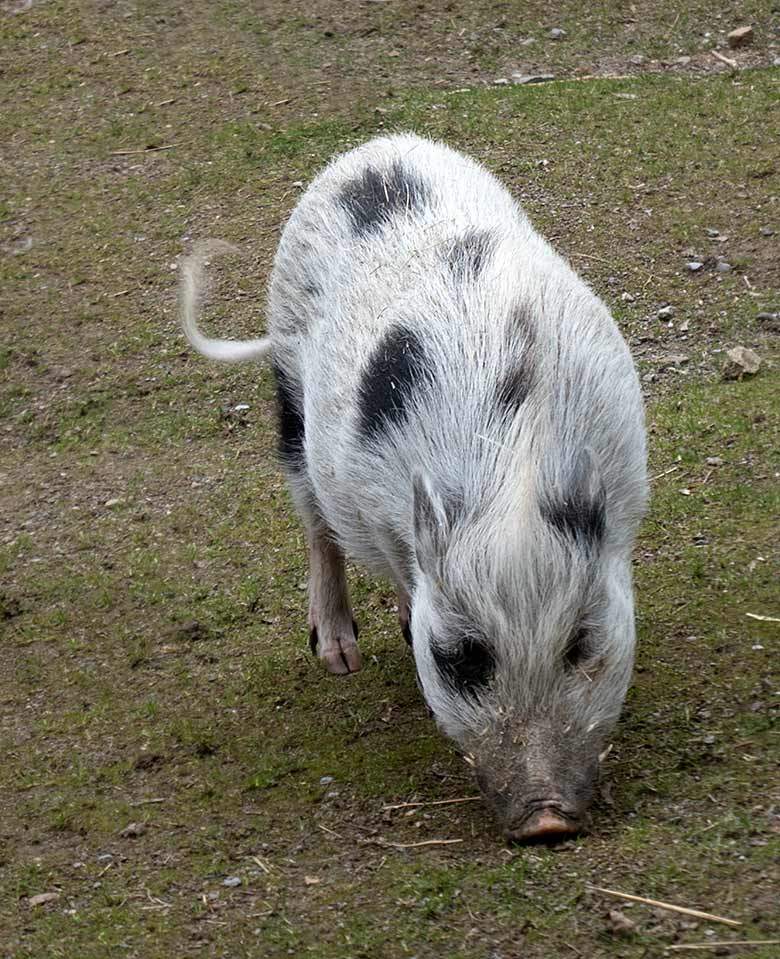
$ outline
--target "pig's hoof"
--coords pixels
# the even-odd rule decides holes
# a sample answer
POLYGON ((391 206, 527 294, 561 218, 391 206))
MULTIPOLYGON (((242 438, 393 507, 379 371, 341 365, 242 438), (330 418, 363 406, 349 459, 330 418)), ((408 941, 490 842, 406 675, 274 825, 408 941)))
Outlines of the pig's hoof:
POLYGON ((317 627, 313 627, 310 632, 309 643, 312 653, 317 654, 327 670, 332 674, 341 675, 357 672, 361 667, 361 654, 356 642, 358 633, 357 624, 352 620, 353 635, 349 637, 329 637, 327 641, 321 643, 317 627))

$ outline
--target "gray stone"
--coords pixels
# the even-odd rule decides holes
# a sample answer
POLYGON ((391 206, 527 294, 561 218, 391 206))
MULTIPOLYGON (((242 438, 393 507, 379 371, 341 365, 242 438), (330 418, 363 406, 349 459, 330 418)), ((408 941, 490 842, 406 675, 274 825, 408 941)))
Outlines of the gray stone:
POLYGON ((727 360, 722 369, 722 377, 727 380, 741 380, 746 376, 751 376, 758 372, 761 365, 761 358, 752 350, 741 345, 727 351, 727 360))

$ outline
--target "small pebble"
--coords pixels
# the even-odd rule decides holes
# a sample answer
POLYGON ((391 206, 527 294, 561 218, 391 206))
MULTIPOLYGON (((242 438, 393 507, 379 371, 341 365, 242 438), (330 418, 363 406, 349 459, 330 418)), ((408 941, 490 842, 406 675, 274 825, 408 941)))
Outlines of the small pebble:
POLYGON ((742 346, 737 346, 727 351, 726 355, 727 359, 722 369, 723 380, 741 380, 746 376, 752 376, 759 371, 761 364, 761 358, 752 350, 742 346))
POLYGON ((670 305, 666 305, 657 311, 657 319, 671 319, 675 315, 676 311, 674 306, 670 305))
POLYGON ((233 876, 235 877, 229 877, 223 880, 222 885, 226 887, 237 887, 241 885, 241 878, 233 876))
POLYGON ((726 273, 731 272, 732 268, 731 264, 724 260, 720 260, 716 265, 716 271, 719 273, 726 273))
POLYGON ((549 32, 550 38, 557 40, 563 39, 567 36, 567 32, 561 28, 552 28, 549 32))
POLYGON ((50 902, 54 901, 59 898, 59 892, 44 892, 30 897, 28 901, 31 907, 35 907, 50 902))
POLYGON ((146 824, 142 822, 130 822, 120 833, 121 838, 135 838, 144 835, 147 830, 146 824))
POLYGON ((334 777, 330 775, 326 775, 320 778, 320 785, 328 785, 334 781, 334 777))
POLYGON ((688 270, 691 272, 696 272, 700 271, 703 267, 703 263, 699 261, 689 261, 686 265, 688 270))
POLYGON ((767 237, 771 237, 774 233, 773 229, 767 226, 763 226, 760 230, 761 235, 767 237))
POLYGON ((744 46, 752 42, 754 35, 753 27, 748 25, 736 29, 730 32, 727 36, 729 46, 733 49, 744 46))

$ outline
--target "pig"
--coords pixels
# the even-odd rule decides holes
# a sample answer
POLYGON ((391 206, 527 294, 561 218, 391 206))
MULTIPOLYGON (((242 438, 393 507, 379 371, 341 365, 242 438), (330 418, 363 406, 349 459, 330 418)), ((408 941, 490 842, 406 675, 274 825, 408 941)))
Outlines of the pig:
POLYGON ((377 138, 334 159, 304 192, 283 231, 270 278, 267 336, 251 341, 212 340, 198 330, 196 317, 205 261, 218 247, 204 246, 182 265, 182 327, 193 346, 208 357, 232 363, 270 355, 277 384, 281 459, 295 504, 309 535, 310 644, 330 673, 350 675, 362 663, 345 574, 345 555, 396 584, 402 631, 412 648, 420 687, 439 728, 460 748, 508 841, 548 841, 575 835, 587 826, 605 740, 617 721, 630 679, 635 645, 631 551, 647 499, 644 409, 634 364, 608 309, 540 235, 504 187, 478 163, 446 146, 407 133, 377 138))

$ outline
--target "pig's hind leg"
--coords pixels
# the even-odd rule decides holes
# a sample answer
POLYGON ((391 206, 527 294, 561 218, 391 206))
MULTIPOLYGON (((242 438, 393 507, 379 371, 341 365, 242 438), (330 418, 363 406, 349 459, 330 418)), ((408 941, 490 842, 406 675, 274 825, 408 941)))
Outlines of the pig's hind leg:
POLYGON ((360 670, 361 658, 357 642, 357 627, 353 620, 346 578, 344 556, 333 534, 321 517, 316 497, 308 477, 305 447, 305 426, 303 410, 303 391, 298 381, 279 364, 275 363, 279 420, 279 451, 294 502, 307 530, 309 546, 309 614, 310 646, 331 673, 346 674, 360 670))

